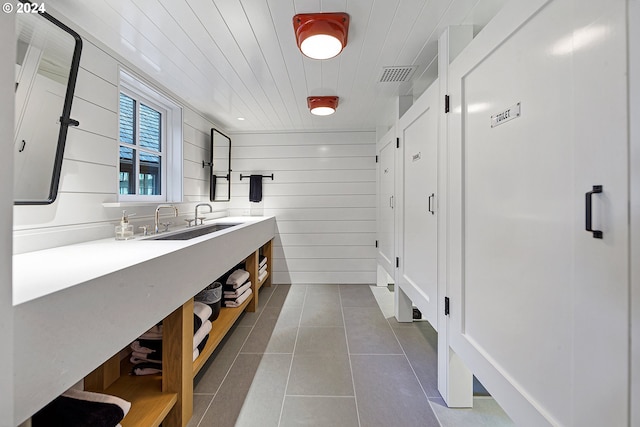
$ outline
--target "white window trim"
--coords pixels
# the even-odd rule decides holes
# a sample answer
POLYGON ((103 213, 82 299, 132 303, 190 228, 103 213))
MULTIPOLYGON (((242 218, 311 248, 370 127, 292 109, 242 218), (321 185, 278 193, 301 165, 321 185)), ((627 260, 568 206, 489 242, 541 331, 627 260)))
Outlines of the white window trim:
MULTIPOLYGON (((119 202, 183 202, 183 114, 182 107, 174 101, 129 72, 119 68, 119 91, 138 100, 159 111, 163 114, 163 135, 162 190, 163 194, 158 196, 140 195, 119 195, 119 184, 118 180, 114 183, 119 202)), ((116 165, 119 165, 119 148, 116 153, 117 157, 116 165)), ((118 100, 118 120, 120 115, 118 100)), ((120 146, 119 135, 118 136, 118 147, 120 146)), ((140 146, 135 148, 139 150, 140 146)))

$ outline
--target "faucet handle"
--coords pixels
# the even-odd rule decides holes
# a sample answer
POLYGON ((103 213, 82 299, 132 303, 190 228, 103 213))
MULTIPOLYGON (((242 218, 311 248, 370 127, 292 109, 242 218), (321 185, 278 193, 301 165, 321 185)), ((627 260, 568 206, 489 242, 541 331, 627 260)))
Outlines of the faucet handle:
POLYGON ((168 223, 161 223, 161 225, 165 227, 164 232, 168 232, 169 230, 169 226, 173 224, 170 222, 168 223))
POLYGON ((137 227, 142 230, 143 237, 148 235, 148 225, 145 225, 137 227))
POLYGON ((202 225, 205 218, 206 217, 198 217, 197 220, 199 220, 200 224, 201 225, 202 225))
POLYGON ((187 227, 191 227, 192 226, 192 222, 194 222, 194 219, 192 219, 186 218, 185 221, 187 221, 188 224, 187 227))

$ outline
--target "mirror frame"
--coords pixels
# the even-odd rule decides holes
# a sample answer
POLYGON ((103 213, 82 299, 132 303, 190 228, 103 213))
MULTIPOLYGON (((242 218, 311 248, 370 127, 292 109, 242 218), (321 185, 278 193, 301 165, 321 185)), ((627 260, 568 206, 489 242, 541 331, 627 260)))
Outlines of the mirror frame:
MULTIPOLYGON (((82 40, 79 34, 52 16, 45 12, 38 12, 38 14, 72 36, 75 40, 75 44, 67 86, 62 114, 60 118, 60 127, 50 186, 48 199, 44 200, 15 200, 15 193, 14 196, 14 205, 45 205, 53 203, 57 197, 61 172, 67 133, 69 126, 78 126, 79 122, 70 118, 74 93, 79 69, 82 46, 82 40)), ((27 0, 20 0, 21 3, 32 3, 27 0)))
MULTIPOLYGON (((214 128, 211 128, 211 139, 210 143, 211 147, 210 156, 210 160, 208 164, 211 168, 209 178, 209 198, 211 202, 227 202, 231 200, 231 152, 232 142, 230 137, 214 128), (215 175, 216 180, 210 179, 213 177, 214 153, 214 133, 218 133, 229 141, 227 176, 221 176, 215 175), (218 178, 223 178, 227 180, 228 189, 227 190, 228 197, 225 199, 215 199, 215 188, 218 178)), ((205 165, 203 161, 203 166, 205 165)))

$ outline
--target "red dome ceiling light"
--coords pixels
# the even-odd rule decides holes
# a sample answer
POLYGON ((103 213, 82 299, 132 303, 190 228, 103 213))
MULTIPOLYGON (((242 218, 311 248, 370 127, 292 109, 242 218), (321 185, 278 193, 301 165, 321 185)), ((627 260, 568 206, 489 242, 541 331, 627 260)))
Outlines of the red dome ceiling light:
POLYGON ((339 98, 336 96, 311 96, 307 98, 308 106, 312 114, 317 115, 324 116, 332 114, 336 111, 338 103, 339 98))
POLYGON ((312 14, 298 14, 294 16, 293 21, 294 29, 296 36, 297 44, 302 53, 308 57, 314 59, 329 59, 334 57, 340 53, 347 44, 347 40, 349 21, 349 15, 345 13, 316 13, 312 14))

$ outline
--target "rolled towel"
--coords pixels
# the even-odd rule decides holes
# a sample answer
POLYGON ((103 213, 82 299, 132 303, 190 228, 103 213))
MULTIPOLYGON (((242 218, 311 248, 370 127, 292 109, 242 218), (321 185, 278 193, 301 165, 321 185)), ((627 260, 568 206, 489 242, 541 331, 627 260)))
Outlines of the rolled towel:
POLYGON ((260 274, 259 274, 258 278, 258 282, 261 282, 267 277, 268 273, 265 268, 265 270, 260 274))
POLYGON ((208 305, 201 302, 195 301, 194 304, 194 314, 195 314, 204 322, 209 319, 212 313, 212 308, 208 305))
POLYGON ((118 425, 131 408, 131 403, 117 397, 104 394, 77 390, 69 390, 51 402, 32 417, 31 423, 32 427, 47 426, 83 427, 87 426, 98 427, 113 427, 118 425))
POLYGON ((246 282, 249 278, 250 276, 248 272, 244 270, 238 269, 233 272, 229 277, 226 282, 227 285, 232 285, 236 287, 240 286, 246 282))
POLYGON ((261 267, 267 263, 267 257, 263 255, 260 255, 259 258, 259 267, 261 267))
POLYGON ((252 293, 252 291, 253 290, 249 289, 246 291, 239 297, 235 300, 225 300, 225 307, 239 307, 252 293))
POLYGON ((152 349, 147 347, 143 347, 140 343, 140 341, 134 341, 130 346, 130 347, 134 353, 142 354, 146 354, 146 355, 154 353, 157 353, 157 350, 152 349))
POLYGON ((203 339, 208 335, 212 328, 212 322, 208 320, 202 324, 202 325, 200 329, 194 334, 193 341, 193 349, 196 349, 203 339))
POLYGON ((137 364, 144 363, 155 363, 161 366, 163 361, 159 360, 150 359, 146 357, 142 357, 134 356, 132 355, 130 358, 130 362, 135 365, 137 364))
POLYGON ((260 274, 266 271, 267 270, 267 266, 266 264, 264 265, 263 266, 259 268, 258 274, 260 274))
POLYGON ((223 296, 226 299, 234 299, 238 297, 248 289, 251 287, 251 282, 249 281, 245 283, 245 284, 238 288, 233 291, 224 291, 223 296))

